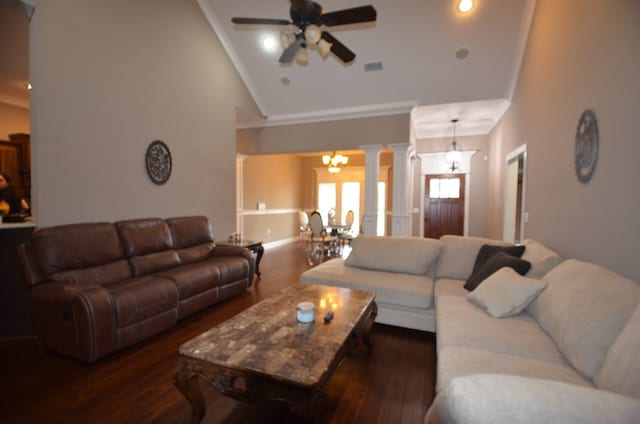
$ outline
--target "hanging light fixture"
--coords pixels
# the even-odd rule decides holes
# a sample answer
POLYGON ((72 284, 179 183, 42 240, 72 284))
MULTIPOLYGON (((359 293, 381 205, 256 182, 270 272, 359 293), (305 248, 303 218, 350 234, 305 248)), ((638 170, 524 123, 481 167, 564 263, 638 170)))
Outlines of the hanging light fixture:
POLYGON ((458 121, 458 119, 452 119, 451 121, 453 124, 453 139, 446 153, 445 158, 450 172, 454 172, 459 169, 462 156, 461 149, 457 142, 456 137, 456 124, 458 121))
POLYGON ((327 166, 329 173, 339 173, 341 169, 340 166, 348 164, 348 157, 334 152, 332 155, 323 155, 322 160, 323 164, 327 166))

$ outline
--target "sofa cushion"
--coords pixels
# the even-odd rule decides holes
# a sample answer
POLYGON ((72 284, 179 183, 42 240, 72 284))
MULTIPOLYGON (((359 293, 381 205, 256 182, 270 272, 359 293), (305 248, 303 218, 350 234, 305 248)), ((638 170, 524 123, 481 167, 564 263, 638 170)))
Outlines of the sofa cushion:
POLYGON ((627 423, 637 422, 640 414, 640 403, 634 399, 589 387, 583 387, 556 381, 508 375, 486 374, 477 374, 453 379, 443 391, 436 397, 425 418, 424 424, 437 424, 441 423, 458 424, 466 423, 483 424, 520 424, 543 423, 582 424, 627 423))
POLYGON ((640 300, 640 286, 632 281, 594 264, 571 259, 559 264, 543 278, 549 285, 528 307, 528 311, 553 339, 570 363, 581 373, 589 379, 593 379, 601 366, 609 349, 622 330, 640 300))
POLYGON ((494 255, 477 271, 473 273, 465 283, 464 288, 470 291, 475 289, 492 274, 505 267, 511 268, 521 275, 526 274, 531 265, 529 262, 502 252, 501 252, 494 255))
POLYGON ((83 223, 38 229, 32 233, 32 242, 34 255, 39 266, 46 275, 69 270, 88 268, 117 261, 125 258, 124 251, 115 228, 111 223, 83 223))
POLYGON ((174 267, 180 263, 177 252, 173 248, 173 239, 168 225, 164 220, 155 218, 120 221, 115 223, 126 254, 129 259, 135 276, 144 275, 174 267))
POLYGON ((129 262, 125 259, 116 260, 116 261, 90 267, 57 272, 49 275, 49 281, 64 282, 83 284, 106 285, 111 284, 131 278, 132 274, 131 268, 129 262))
POLYGON ((560 256, 555 252, 536 241, 531 239, 527 239, 523 241, 522 245, 525 246, 525 250, 521 258, 531 263, 531 268, 527 274, 528 277, 535 278, 541 278, 561 262, 560 256))
POLYGON ((211 289, 219 285, 221 280, 220 275, 220 268, 217 264, 202 262, 183 265, 157 273, 156 275, 161 276, 174 281, 178 289, 179 295, 179 299, 182 300, 211 289))
POLYGON ((393 273, 363 269, 347 266, 342 259, 332 259, 306 271, 301 276, 300 281, 304 283, 326 285, 371 291, 376 293, 376 302, 426 309, 432 307, 433 295, 433 281, 430 277, 423 275, 417 275, 393 273))
POLYGON ((638 305, 631 317, 609 350, 602 366, 598 372, 594 381, 597 387, 640 399, 640 360, 638 356, 640 355, 640 305, 638 305))
POLYGON ((482 245, 487 244, 505 246, 511 245, 510 243, 478 237, 465 237, 461 236, 445 235, 440 240, 443 244, 443 248, 436 269, 436 278, 448 278, 462 280, 466 280, 471 274, 478 253, 482 245))
POLYGON ((547 283, 543 281, 524 277, 511 268, 505 267, 492 274, 467 297, 470 302, 482 308, 494 318, 503 318, 516 315, 526 308, 531 301, 546 287, 547 283))
POLYGON ((434 283, 434 293, 436 299, 441 296, 453 296, 466 297, 469 293, 464 287, 465 281, 453 279, 443 278, 439 278, 434 283))
POLYGON ((207 218, 203 216, 194 216, 192 217, 187 217, 171 218, 166 220, 171 232, 173 239, 173 246, 177 250, 181 263, 191 263, 200 261, 209 258, 215 246, 212 229, 207 218))
POLYGON ((353 239, 351 253, 345 261, 346 265, 359 268, 417 275, 427 275, 432 264, 439 255, 442 249, 442 242, 433 239, 412 237, 378 237, 361 235, 353 239))
POLYGON ((168 279, 156 276, 145 276, 139 278, 128 280, 105 287, 110 292, 115 308, 116 322, 118 327, 125 327, 155 316, 173 309, 177 310, 178 298, 178 292, 174 283, 168 279))
POLYGON ((539 378, 558 381, 585 386, 592 386, 591 382, 586 379, 568 365, 555 362, 549 362, 537 359, 494 352, 489 350, 485 350, 453 346, 442 349, 438 355, 436 393, 445 389, 451 380, 458 377, 484 373, 515 375, 524 377, 539 378))
POLYGON ((565 359, 552 340, 528 314, 524 313, 511 317, 498 320, 491 317, 481 309, 470 303, 464 297, 442 296, 437 298, 436 309, 436 330, 438 355, 442 349, 454 346, 471 348, 490 352, 507 354, 562 364, 566 364, 565 359))

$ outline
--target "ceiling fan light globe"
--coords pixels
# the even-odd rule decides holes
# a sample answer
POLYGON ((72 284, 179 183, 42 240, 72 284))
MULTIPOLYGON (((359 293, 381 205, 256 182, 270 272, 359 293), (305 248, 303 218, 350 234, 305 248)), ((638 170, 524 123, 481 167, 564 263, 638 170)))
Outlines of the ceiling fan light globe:
POLYGON ((329 167, 328 170, 328 172, 333 174, 338 173, 340 172, 340 168, 338 167, 329 167))
POLYGON ((280 33, 280 38, 282 47, 285 49, 291 45, 295 40, 295 37, 293 33, 289 32, 284 32, 284 31, 280 33))
POLYGON ((330 161, 331 158, 330 155, 323 155, 322 157, 322 161, 324 165, 328 165, 330 161))
POLYGON ((317 25, 313 24, 309 24, 305 29, 304 35, 306 40, 309 44, 315 45, 320 41, 321 37, 321 33, 320 29, 317 25))
POLYGON ((307 49, 301 46, 296 52, 294 58, 297 63, 302 66, 304 66, 308 65, 308 58, 307 49))
POLYGON ((328 42, 321 38, 317 45, 318 50, 320 54, 323 59, 326 59, 330 53, 333 44, 328 42))

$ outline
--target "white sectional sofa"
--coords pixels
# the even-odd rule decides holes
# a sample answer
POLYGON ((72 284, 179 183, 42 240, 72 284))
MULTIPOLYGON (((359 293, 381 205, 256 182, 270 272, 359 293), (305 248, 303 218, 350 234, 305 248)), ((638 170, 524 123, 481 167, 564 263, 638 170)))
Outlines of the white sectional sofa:
MULTIPOLYGON (((540 295, 527 297, 528 308, 512 316, 498 319, 467 299, 469 292, 462 287, 473 270, 476 257, 482 245, 506 245, 490 239, 446 236, 439 240, 411 238, 381 238, 361 236, 354 240, 352 253, 347 260, 334 259, 309 270, 301 276, 301 283, 322 284, 376 291, 379 310, 378 322, 434 332, 437 338, 437 372, 436 397, 425 418, 426 423, 640 423, 640 285, 596 265, 571 259, 561 262, 557 254, 529 239, 522 257, 533 265, 527 275, 536 281, 517 276, 512 278, 527 287, 537 284, 543 289, 540 295)), ((489 293, 499 275, 510 281, 508 273, 502 270, 486 280, 473 293, 489 293)))

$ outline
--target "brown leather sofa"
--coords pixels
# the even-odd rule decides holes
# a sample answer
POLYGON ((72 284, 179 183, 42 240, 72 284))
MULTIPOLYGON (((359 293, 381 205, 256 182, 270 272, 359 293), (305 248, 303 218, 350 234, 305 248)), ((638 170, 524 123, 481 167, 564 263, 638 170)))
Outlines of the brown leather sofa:
POLYGON ((251 286, 255 267, 255 258, 244 248, 215 245, 212 230, 206 216, 165 219, 139 219, 107 223, 84 223, 37 229, 32 234, 31 242, 19 245, 18 254, 25 273, 29 292, 31 320, 36 334, 44 345, 60 353, 91 363, 107 354, 137 343, 172 326, 179 320, 209 306, 241 293, 251 286))

